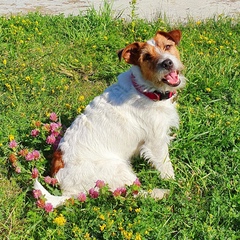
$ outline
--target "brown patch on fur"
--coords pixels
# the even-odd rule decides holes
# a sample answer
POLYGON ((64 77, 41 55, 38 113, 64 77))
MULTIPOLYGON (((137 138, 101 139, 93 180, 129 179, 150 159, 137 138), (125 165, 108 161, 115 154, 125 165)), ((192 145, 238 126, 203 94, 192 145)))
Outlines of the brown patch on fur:
POLYGON ((140 42, 136 42, 127 46, 123 49, 119 50, 118 53, 119 60, 121 60, 122 57, 127 63, 135 65, 139 65, 139 58, 141 53, 141 49, 144 44, 145 43, 140 42))
POLYGON ((53 158, 51 164, 51 176, 57 175, 56 174, 60 169, 64 167, 64 163, 62 159, 62 153, 60 149, 59 149, 55 151, 53 155, 53 158))
POLYGON ((162 52, 167 52, 175 56, 179 59, 180 59, 180 57, 178 49, 176 47, 177 44, 179 43, 180 39, 175 39, 175 41, 169 36, 168 38, 168 33, 164 33, 167 35, 163 35, 163 32, 157 32, 154 38, 156 45, 162 52))
POLYGON ((161 81, 158 70, 159 61, 161 61, 162 56, 164 53, 168 53, 174 56, 180 60, 180 55, 177 46, 181 39, 181 30, 174 30, 169 32, 158 31, 155 35, 152 40, 153 40, 152 44, 148 42, 136 42, 128 45, 123 49, 121 49, 118 53, 119 60, 124 59, 127 63, 139 66, 142 74, 145 79, 151 81, 155 85, 159 87, 165 83, 161 81))

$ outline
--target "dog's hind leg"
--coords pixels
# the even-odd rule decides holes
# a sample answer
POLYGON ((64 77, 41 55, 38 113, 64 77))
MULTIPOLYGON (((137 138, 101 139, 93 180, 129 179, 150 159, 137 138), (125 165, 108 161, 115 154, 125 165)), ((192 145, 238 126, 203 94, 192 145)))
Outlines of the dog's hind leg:
POLYGON ((124 187, 126 185, 131 185, 135 181, 137 177, 133 171, 130 165, 127 161, 117 160, 115 160, 111 159, 101 166, 98 167, 99 171, 99 172, 95 174, 97 175, 99 180, 104 180, 109 186, 112 191, 113 191, 120 187, 124 187))

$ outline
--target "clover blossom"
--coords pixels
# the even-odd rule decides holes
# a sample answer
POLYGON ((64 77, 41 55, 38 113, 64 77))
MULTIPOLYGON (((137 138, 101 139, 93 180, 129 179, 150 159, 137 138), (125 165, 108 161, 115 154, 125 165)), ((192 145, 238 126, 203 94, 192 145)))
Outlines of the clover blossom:
POLYGON ((25 158, 27 161, 38 160, 40 158, 40 154, 39 151, 35 150, 31 151, 33 152, 26 153, 28 154, 25 156, 25 158))
POLYGON ((44 177, 44 179, 45 183, 50 184, 51 184, 52 180, 53 179, 49 176, 48 176, 44 177))
POLYGON ((39 198, 36 203, 37 207, 42 208, 46 207, 45 206, 45 200, 43 198, 39 198))
POLYGON ((80 202, 85 202, 86 200, 86 194, 84 193, 80 193, 77 198, 80 202))
POLYGON ((50 115, 50 117, 49 117, 51 121, 52 121, 56 122, 58 119, 57 114, 54 112, 53 111, 50 115))
POLYGON ((115 197, 120 196, 126 196, 126 193, 127 191, 125 187, 121 187, 117 188, 113 193, 114 198, 115 197))
POLYGON ((20 167, 16 167, 15 170, 15 172, 19 174, 20 172, 21 174, 21 168, 20 167))
POLYGON ((42 194, 41 190, 35 189, 33 191, 33 196, 35 199, 39 199, 42 195, 42 194))
POLYGON ((140 188, 141 184, 141 183, 137 177, 136 179, 133 183, 133 185, 139 186, 140 188))
POLYGON ((96 183, 95 187, 98 187, 100 189, 104 187, 105 185, 104 181, 100 180, 97 180, 96 183))
POLYGON ((18 145, 16 141, 15 140, 11 140, 13 141, 10 141, 9 146, 12 150, 13 149, 17 147, 18 145))
POLYGON ((37 129, 33 129, 31 132, 31 136, 36 137, 39 135, 40 131, 37 129))
POLYGON ((54 135, 52 134, 48 136, 46 140, 47 144, 51 144, 51 145, 55 143, 56 139, 54 135))
POLYGON ((34 158, 34 160, 36 160, 40 158, 40 154, 39 151, 35 150, 34 151, 33 149, 32 154, 34 158))
POLYGON ((38 170, 39 169, 35 168, 32 170, 32 174, 31 175, 33 179, 37 178, 39 174, 38 170))
POLYGON ((89 191, 89 194, 91 198, 98 198, 99 196, 99 192, 97 191, 93 188, 92 187, 89 191))
POLYGON ((48 213, 53 211, 53 205, 51 203, 47 203, 44 205, 44 209, 47 213, 48 211, 48 213))

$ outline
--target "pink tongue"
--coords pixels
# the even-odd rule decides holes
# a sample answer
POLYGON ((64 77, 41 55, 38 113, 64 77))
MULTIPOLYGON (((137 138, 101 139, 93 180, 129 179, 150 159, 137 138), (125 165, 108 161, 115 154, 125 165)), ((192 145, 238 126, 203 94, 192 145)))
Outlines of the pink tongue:
POLYGON ((179 82, 179 78, 177 72, 175 71, 171 72, 167 75, 163 77, 169 82, 167 83, 169 83, 173 85, 177 84, 179 82))

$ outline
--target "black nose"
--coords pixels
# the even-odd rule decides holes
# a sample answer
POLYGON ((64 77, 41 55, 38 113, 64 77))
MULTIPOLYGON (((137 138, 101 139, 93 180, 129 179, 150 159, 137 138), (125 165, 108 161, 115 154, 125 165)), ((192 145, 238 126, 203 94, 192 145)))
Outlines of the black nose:
POLYGON ((171 70, 172 66, 173 68, 173 64, 172 60, 168 59, 164 60, 161 64, 161 66, 167 70, 171 70))

